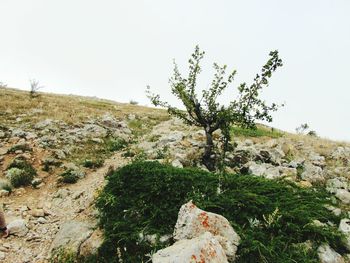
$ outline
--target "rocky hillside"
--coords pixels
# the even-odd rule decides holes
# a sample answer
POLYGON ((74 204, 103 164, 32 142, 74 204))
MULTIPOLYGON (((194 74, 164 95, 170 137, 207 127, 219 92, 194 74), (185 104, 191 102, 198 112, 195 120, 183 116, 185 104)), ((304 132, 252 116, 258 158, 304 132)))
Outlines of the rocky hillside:
MULTIPOLYGON (((11 232, 10 237, 0 240, 0 260, 7 262, 61 262, 59 256, 63 247, 68 248, 75 254, 84 256, 94 253, 103 240, 103 232, 97 227, 98 217, 94 204, 95 199, 105 184, 105 176, 115 169, 135 160, 155 160, 178 167, 197 167, 205 169, 200 162, 200 157, 203 150, 205 137, 201 130, 187 126, 177 119, 170 119, 165 111, 138 106, 91 98, 40 93, 37 97, 31 98, 27 92, 0 88, 0 196, 11 232)), ((309 136, 290 134, 259 125, 258 131, 250 132, 232 127, 234 150, 227 152, 225 162, 229 172, 262 177, 273 180, 289 180, 304 188, 322 187, 331 194, 333 205, 325 207, 342 218, 339 228, 347 237, 343 244, 350 249, 349 207, 350 201, 350 145, 309 136)), ((328 255, 320 255, 321 262, 346 262, 346 253, 338 251, 342 256, 328 246, 324 251, 328 255), (326 261, 325 257, 332 257, 340 261, 326 261)))

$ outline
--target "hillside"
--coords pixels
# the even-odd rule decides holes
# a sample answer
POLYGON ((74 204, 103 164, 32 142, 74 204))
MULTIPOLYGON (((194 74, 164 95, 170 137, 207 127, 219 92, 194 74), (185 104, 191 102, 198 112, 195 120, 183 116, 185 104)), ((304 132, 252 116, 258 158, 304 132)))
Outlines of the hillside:
MULTIPOLYGON (((83 256, 96 252, 101 243, 103 232, 98 226, 99 216, 95 206, 95 200, 102 192, 108 177, 116 170, 135 160, 155 160, 178 168, 195 167, 205 170, 200 161, 205 139, 203 132, 197 128, 187 126, 179 120, 170 118, 166 111, 135 105, 79 96, 41 93, 36 97, 30 98, 28 92, 0 87, 0 197, 3 204, 7 222, 13 225, 14 232, 8 238, 0 240, 0 260, 7 262, 75 262, 59 258, 64 252, 60 249, 68 244, 70 250, 83 256), (59 256, 55 260, 52 255, 53 250, 59 256)), ((338 229, 339 222, 349 222, 350 205, 350 145, 306 135, 292 134, 259 125, 257 130, 253 131, 232 127, 233 149, 227 153, 225 161, 227 172, 242 174, 247 177, 254 175, 265 179, 292 181, 301 189, 325 189, 332 204, 325 207, 338 218, 336 222, 309 222, 338 229)), ((343 261, 326 261, 329 262, 346 262, 346 247, 350 246, 350 233, 337 251, 343 256, 343 261)), ((349 234, 350 230, 339 228, 343 234, 349 234)), ((176 222, 163 222, 173 226, 176 222)))

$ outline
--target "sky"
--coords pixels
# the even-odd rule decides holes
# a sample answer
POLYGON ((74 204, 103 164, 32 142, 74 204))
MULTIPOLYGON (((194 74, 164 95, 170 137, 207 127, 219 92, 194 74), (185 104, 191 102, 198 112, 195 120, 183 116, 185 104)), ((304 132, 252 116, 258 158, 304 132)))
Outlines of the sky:
POLYGON ((275 72, 268 86, 261 95, 267 102, 285 103, 285 107, 274 113, 272 126, 292 133, 301 123, 306 123, 321 136, 332 139, 350 141, 350 90, 348 78, 350 67, 350 0, 263 0, 124 0, 59 0, 0 0, 0 81, 11 87, 29 90, 29 79, 37 79, 44 87, 41 91, 92 96, 123 102, 136 101, 143 105, 150 105, 145 93, 146 86, 150 85, 153 92, 160 94, 163 99, 176 106, 182 106, 171 94, 168 81, 172 74, 174 58, 183 74, 187 74, 187 60, 197 44, 206 52, 198 85, 199 90, 209 87, 213 74, 212 63, 226 64, 229 70, 237 69, 237 77, 221 99, 222 104, 236 98, 238 85, 242 82, 252 83, 254 77, 268 58, 269 51, 278 49, 284 65, 275 72))

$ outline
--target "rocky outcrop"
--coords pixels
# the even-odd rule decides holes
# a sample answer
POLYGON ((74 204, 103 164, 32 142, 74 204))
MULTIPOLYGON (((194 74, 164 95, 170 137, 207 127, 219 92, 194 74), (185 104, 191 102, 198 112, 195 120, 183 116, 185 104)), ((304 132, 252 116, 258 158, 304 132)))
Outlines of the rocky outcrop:
POLYGON ((176 223, 173 238, 177 242, 173 245, 157 252, 152 258, 154 263, 159 262, 179 263, 186 262, 213 262, 218 263, 233 262, 235 259, 237 248, 241 239, 234 230, 226 218, 220 215, 202 210, 190 201, 182 206, 179 212, 178 219, 176 223))
POLYGON ((194 262, 217 263, 227 263, 228 261, 224 250, 216 238, 209 232, 205 232, 199 236, 192 239, 187 239, 181 240, 177 242, 173 245, 164 249, 160 250, 152 256, 152 263, 175 263, 194 262))

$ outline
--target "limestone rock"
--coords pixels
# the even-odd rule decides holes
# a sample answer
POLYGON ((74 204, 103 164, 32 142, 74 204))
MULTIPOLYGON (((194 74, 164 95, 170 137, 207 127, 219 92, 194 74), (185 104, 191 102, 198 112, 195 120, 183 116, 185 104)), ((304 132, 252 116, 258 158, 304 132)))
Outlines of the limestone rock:
POLYGON ((204 211, 198 208, 190 201, 182 206, 179 213, 174 232, 174 240, 190 239, 197 237, 206 232, 211 232, 220 243, 224 250, 227 256, 230 260, 234 260, 238 244, 239 246, 240 238, 234 230, 227 219, 222 216, 217 214, 204 211))
POLYGON ((208 232, 204 232, 198 237, 188 240, 181 240, 177 242, 173 245, 164 249, 160 250, 155 254, 153 255, 152 260, 153 263, 174 263, 195 262, 218 263, 227 263, 228 261, 225 252, 220 244, 217 240, 212 234, 208 232))
POLYGON ((343 233, 345 237, 343 241, 344 246, 350 251, 350 219, 346 218, 340 221, 339 227, 339 231, 343 233))
POLYGON ((304 171, 301 175, 301 178, 312 183, 320 182, 324 181, 324 176, 322 168, 318 166, 316 166, 310 163, 306 163, 304 166, 304 171))
POLYGON ((82 244, 80 248, 80 255, 85 257, 86 256, 94 254, 96 254, 99 247, 102 245, 103 241, 103 234, 101 230, 97 229, 98 230, 95 230, 89 238, 83 243, 82 244))
POLYGON ((318 249, 317 252, 321 263, 345 263, 343 257, 334 250, 327 244, 323 244, 325 245, 321 245, 318 249))
POLYGON ((59 232, 56 235, 51 245, 50 251, 53 255, 58 249, 63 248, 69 250, 77 254, 81 245, 84 241, 88 239, 92 232, 90 225, 82 222, 71 220, 73 221, 68 221, 61 225, 59 232))
POLYGON ((12 234, 21 237, 26 236, 29 230, 28 229, 24 220, 20 219, 18 219, 11 222, 7 225, 8 230, 9 228, 10 234, 12 234))
POLYGON ((344 203, 346 204, 350 204, 350 192, 348 190, 342 189, 337 189, 335 196, 344 203))

